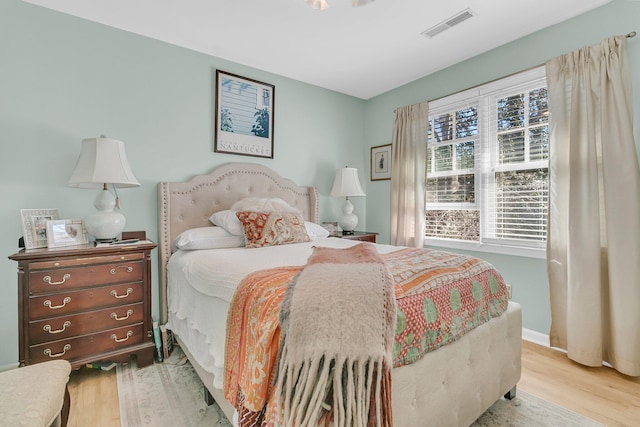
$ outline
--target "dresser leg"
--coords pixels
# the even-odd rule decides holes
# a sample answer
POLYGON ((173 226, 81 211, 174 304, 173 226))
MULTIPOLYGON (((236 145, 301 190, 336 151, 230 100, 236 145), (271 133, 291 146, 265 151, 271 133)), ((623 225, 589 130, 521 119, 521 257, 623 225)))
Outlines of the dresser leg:
POLYGON ((152 346, 151 348, 139 351, 136 353, 137 363, 138 368, 141 368, 149 365, 153 363, 154 359, 154 349, 152 346))

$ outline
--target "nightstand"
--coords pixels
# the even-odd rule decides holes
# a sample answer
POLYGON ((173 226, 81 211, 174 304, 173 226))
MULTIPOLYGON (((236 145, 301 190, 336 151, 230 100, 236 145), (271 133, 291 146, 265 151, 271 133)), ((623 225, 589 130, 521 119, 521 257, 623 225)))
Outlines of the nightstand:
POLYGON ((351 234, 344 234, 340 232, 331 237, 336 237, 340 238, 353 240, 366 241, 376 243, 376 237, 379 233, 371 232, 367 232, 355 231, 351 234))
POLYGON ((18 263, 19 362, 21 366, 57 359, 67 359, 75 369, 86 363, 99 360, 109 360, 115 362, 125 362, 135 353, 139 367, 153 363, 155 345, 152 336, 151 301, 151 252, 157 245, 145 239, 137 243, 129 245, 114 245, 97 247, 89 245, 23 250, 8 257, 18 263))

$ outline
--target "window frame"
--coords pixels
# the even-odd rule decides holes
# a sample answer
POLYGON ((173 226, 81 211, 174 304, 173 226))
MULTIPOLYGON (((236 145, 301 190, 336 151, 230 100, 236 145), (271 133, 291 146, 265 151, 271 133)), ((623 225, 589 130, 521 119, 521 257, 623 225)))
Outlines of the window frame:
MULTIPOLYGON (((488 224, 493 215, 490 210, 487 185, 494 185, 496 169, 489 170, 486 164, 496 166, 499 148, 497 143, 491 147, 490 140, 489 117, 497 117, 497 108, 495 101, 507 93, 529 91, 535 86, 546 85, 545 67, 541 66, 435 100, 429 103, 429 118, 472 106, 478 107, 478 135, 473 137, 477 144, 474 150, 475 203, 430 204, 430 210, 443 209, 480 209, 480 241, 459 240, 447 238, 425 237, 425 246, 448 248, 536 258, 546 258, 546 241, 513 240, 505 242, 501 239, 486 236, 488 224)), ((525 149, 526 155, 524 163, 505 163, 499 166, 500 171, 549 168, 548 159, 531 161, 528 144, 529 138, 528 134, 530 126, 525 129, 525 149)), ((453 144, 455 151, 455 144, 467 139, 444 141, 440 144, 453 144)), ((442 173, 431 174, 427 173, 426 179, 441 176, 442 173)), ((458 175, 468 173, 464 171, 454 171, 458 175)), ((496 124, 495 135, 499 133, 496 124)), ((428 209, 425 202, 425 214, 428 209)), ((429 168, 425 163, 425 171, 429 168)))

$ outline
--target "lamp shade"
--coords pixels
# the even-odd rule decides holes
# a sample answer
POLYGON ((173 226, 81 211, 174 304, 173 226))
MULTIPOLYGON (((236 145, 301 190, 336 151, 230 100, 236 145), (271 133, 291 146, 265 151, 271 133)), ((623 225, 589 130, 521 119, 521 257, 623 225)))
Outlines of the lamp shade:
POLYGON ((81 151, 73 173, 67 182, 67 186, 81 188, 103 188, 105 184, 109 184, 113 187, 122 188, 140 186, 131 169, 125 153, 124 142, 104 137, 98 138, 89 138, 82 141, 81 151))
POLYGON ((337 169, 332 189, 331 190, 330 195, 334 197, 340 197, 344 196, 348 197, 353 196, 366 196, 362 188, 358 177, 357 168, 344 167, 337 169))
POLYGON ((95 200, 94 205, 97 211, 90 214, 85 218, 86 229, 99 242, 110 242, 115 241, 126 225, 126 219, 122 213, 114 211, 115 206, 119 208, 119 200, 109 191, 108 187, 119 188, 141 186, 133 174, 126 156, 123 142, 101 136, 96 138, 83 139, 81 147, 81 151, 73 173, 67 182, 68 186, 79 188, 101 188, 102 190, 95 200))

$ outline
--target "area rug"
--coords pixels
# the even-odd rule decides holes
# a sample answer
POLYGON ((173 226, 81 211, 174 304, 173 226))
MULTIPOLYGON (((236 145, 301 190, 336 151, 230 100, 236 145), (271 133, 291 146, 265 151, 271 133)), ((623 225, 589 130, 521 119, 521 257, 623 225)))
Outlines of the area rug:
POLYGON ((207 407, 204 400, 203 385, 193 368, 179 347, 175 346, 169 358, 162 362, 138 369, 133 358, 128 364, 117 365, 117 383, 120 411, 121 427, 139 427, 143 426, 160 427, 231 427, 230 423, 216 403, 207 407))
POLYGON ((605 427, 604 424, 599 423, 587 417, 537 397, 518 388, 515 398, 510 401, 503 398, 494 403, 480 418, 473 423, 471 427, 507 426, 542 427, 605 427))
MULTIPOLYGON (((151 426, 156 427, 202 427, 207 426, 230 427, 231 423, 226 418, 217 404, 206 407, 203 396, 203 386, 195 371, 188 361, 179 347, 175 347, 170 357, 162 363, 157 363, 139 370, 133 360, 129 364, 117 366, 117 380, 120 410, 121 427, 151 426)), ((512 427, 602 427, 603 425, 591 419, 518 389, 516 398, 511 401, 500 399, 475 422, 471 427, 512 427)))

